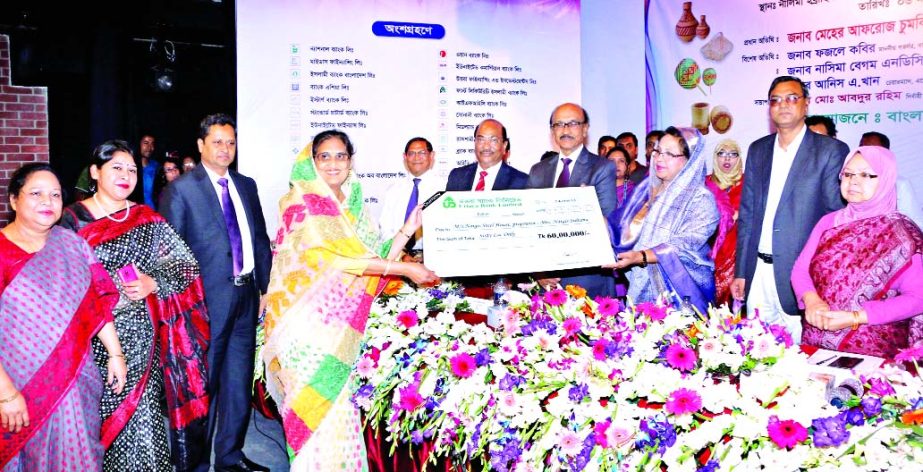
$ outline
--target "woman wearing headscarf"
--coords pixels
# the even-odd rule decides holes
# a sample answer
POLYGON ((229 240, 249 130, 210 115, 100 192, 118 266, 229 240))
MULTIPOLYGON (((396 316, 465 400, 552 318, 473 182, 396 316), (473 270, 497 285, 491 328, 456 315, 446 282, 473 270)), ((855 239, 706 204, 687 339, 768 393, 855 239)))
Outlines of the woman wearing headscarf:
POLYGON ((715 231, 719 218, 713 195, 705 186, 705 166, 704 139, 695 129, 668 127, 652 154, 653 173, 637 186, 627 204, 609 218, 617 261, 612 267, 622 270, 626 269, 629 282, 628 297, 635 303, 655 300, 662 293, 669 292, 680 300, 686 297, 700 310, 705 311, 714 296, 714 265, 709 255, 708 240, 715 231))
POLYGON ((713 173, 706 178, 706 186, 713 193, 720 215, 718 230, 715 235, 710 254, 715 263, 715 304, 733 303, 730 295, 730 285, 733 280, 736 251, 737 219, 743 185, 743 160, 740 156, 740 148, 736 141, 727 139, 718 143, 714 150, 713 161, 713 173))
POLYGON ((116 288, 85 241, 72 232, 56 226, 62 210, 62 191, 58 178, 48 164, 32 163, 19 168, 11 175, 8 193, 15 219, 0 231, 0 470, 7 472, 45 471, 102 471, 104 450, 100 442, 99 400, 105 388, 115 394, 122 393, 126 379, 125 358, 113 324, 111 310, 117 299, 116 288), (100 351, 104 359, 102 375, 92 361, 91 346, 94 336, 101 341, 100 351))
MULTIPOLYGON (((119 300, 113 311, 116 329, 122 342, 128 366, 128 383, 124 393, 104 393, 99 409, 103 419, 101 440, 106 450, 104 470, 110 471, 163 471, 192 469, 209 449, 204 446, 209 399, 206 392, 206 352, 209 336, 208 321, 198 264, 189 248, 163 217, 145 205, 135 204, 128 200, 138 181, 138 168, 128 143, 111 139, 97 146, 92 155, 90 169, 94 192, 91 197, 66 208, 60 224, 76 232, 87 241, 119 290, 119 300), (169 419, 169 446, 164 417, 169 419), (164 395, 166 399, 166 411, 160 401, 164 395)), ((100 346, 93 345, 96 362, 102 369, 106 356, 100 346)))
POLYGON ((335 130, 320 132, 297 157, 290 183, 290 190, 280 201, 280 222, 268 292, 267 310, 263 324, 264 337, 261 358, 265 366, 267 389, 278 404, 292 460, 291 470, 368 470, 359 411, 351 402, 347 381, 356 360, 372 302, 383 288, 387 275, 405 276, 418 284, 434 283, 438 277, 419 262, 399 262, 401 249, 421 224, 421 212, 418 207, 393 239, 382 239, 365 205, 361 186, 352 171, 353 146, 345 133, 335 130))
POLYGON ((891 358, 900 350, 923 338, 921 314, 923 310, 923 234, 911 220, 896 210, 896 186, 897 172, 894 154, 885 148, 874 146, 858 147, 845 163, 841 173, 841 193, 848 203, 845 208, 826 215, 819 220, 794 266, 791 279, 799 303, 805 310, 803 343, 828 349, 891 358))

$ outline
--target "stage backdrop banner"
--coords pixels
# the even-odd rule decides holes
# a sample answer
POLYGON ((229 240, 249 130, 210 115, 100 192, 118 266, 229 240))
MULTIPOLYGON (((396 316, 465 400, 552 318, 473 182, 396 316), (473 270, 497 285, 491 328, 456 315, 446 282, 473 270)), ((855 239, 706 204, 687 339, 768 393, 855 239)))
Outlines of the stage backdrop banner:
POLYGON ((398 0, 380 1, 352 0, 293 2, 242 0, 237 2, 239 170, 257 180, 269 230, 274 234, 278 224, 278 199, 288 188, 288 175, 295 155, 320 131, 333 128, 347 132, 356 148, 353 169, 363 181, 368 203, 377 216, 381 197, 395 180, 406 176, 401 157, 407 140, 419 135, 432 141, 436 154, 435 173, 444 177, 453 168, 473 161, 474 127, 485 118, 494 118, 505 124, 511 143, 510 164, 525 172, 551 147, 548 117, 556 104, 581 100, 580 15, 578 0, 497 0, 439 1, 398 0))
POLYGON ((709 152, 721 139, 735 139, 745 152, 750 143, 772 131, 766 94, 774 77, 787 74, 801 78, 810 88, 809 114, 827 115, 835 122, 839 138, 854 149, 865 131, 879 131, 888 135, 899 162, 899 174, 912 182, 919 200, 923 201, 923 167, 920 156, 923 139, 923 0, 848 1, 822 0, 735 1, 711 0, 649 0, 647 20, 650 124, 657 129, 670 125, 698 127, 705 135, 709 152))

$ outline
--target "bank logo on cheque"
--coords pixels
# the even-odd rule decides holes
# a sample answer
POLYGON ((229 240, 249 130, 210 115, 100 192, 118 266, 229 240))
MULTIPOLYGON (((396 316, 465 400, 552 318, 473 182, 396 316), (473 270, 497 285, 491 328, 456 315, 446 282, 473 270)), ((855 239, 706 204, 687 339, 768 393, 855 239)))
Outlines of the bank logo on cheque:
POLYGON ((456 208, 456 203, 452 197, 446 197, 443 202, 443 207, 446 208, 456 208))

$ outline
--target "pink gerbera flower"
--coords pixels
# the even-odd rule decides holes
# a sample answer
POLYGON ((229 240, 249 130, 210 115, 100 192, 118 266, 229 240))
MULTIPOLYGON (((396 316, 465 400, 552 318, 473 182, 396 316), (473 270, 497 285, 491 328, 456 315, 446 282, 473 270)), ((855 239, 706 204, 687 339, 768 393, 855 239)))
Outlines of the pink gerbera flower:
POLYGON ((416 312, 412 310, 406 310, 399 313, 396 319, 406 330, 417 325, 419 320, 418 316, 416 312))
POLYGON ((672 392, 665 405, 665 408, 668 413, 678 416, 698 411, 702 405, 702 399, 696 391, 684 388, 680 388, 672 392))
POLYGON ((399 390, 400 398, 398 408, 407 411, 413 411, 424 403, 424 398, 418 393, 418 384, 411 384, 399 390))
POLYGON ((598 312, 602 315, 607 316, 611 316, 616 315, 619 311, 620 307, 620 303, 616 300, 608 297, 597 297, 596 301, 598 304, 598 312))
POLYGON ((697 360, 695 352, 691 349, 678 344, 671 344, 666 351, 666 360, 670 366, 676 369, 684 371, 691 371, 695 367, 697 360))
POLYGON ((582 325, 581 321, 577 318, 566 318, 563 323, 563 327, 567 336, 573 335, 580 330, 582 325))
POLYGON ((375 367, 375 363, 370 357, 364 356, 356 363, 356 371, 359 376, 363 378, 369 378, 374 372, 375 367))
POLYGON ((894 357, 895 361, 901 362, 910 361, 915 361, 919 359, 923 358, 923 344, 907 348, 901 351, 894 357))
POLYGON ((476 361, 472 356, 466 353, 460 353, 451 358, 450 363, 453 374, 461 378, 467 378, 471 376, 476 369, 476 361))
POLYGON ((660 321, 665 319, 667 312, 665 307, 658 306, 654 303, 650 302, 644 302, 636 305, 636 309, 647 316, 653 321, 660 321))
POLYGON ((566 431, 559 436, 560 450, 566 455, 571 457, 579 454, 582 449, 582 439, 574 432, 570 431, 566 431))
POLYGON ((552 306, 559 306, 563 304, 567 301, 567 294, 565 290, 560 289, 557 289, 546 292, 544 296, 544 302, 552 306))
POLYGON ((793 420, 787 420, 781 421, 775 416, 771 416, 767 427, 769 437, 778 447, 789 449, 806 440, 807 438, 807 429, 799 423, 793 420))

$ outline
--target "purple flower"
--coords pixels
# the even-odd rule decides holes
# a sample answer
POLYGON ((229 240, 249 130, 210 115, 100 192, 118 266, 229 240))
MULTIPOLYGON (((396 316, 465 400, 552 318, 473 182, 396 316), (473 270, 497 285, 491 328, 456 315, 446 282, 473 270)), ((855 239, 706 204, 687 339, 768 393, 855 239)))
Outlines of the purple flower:
POLYGON ((505 391, 510 391, 521 383, 524 379, 520 376, 516 376, 508 374, 500 380, 499 385, 500 390, 505 391))
POLYGON ((698 469, 698 472, 714 472, 720 470, 719 463, 716 459, 711 459, 703 466, 698 469))
POLYGON ((417 445, 421 444, 424 440, 423 433, 418 430, 416 430, 411 433, 411 441, 412 443, 417 445))
POLYGON ((588 394, 588 385, 584 384, 580 384, 571 387, 568 392, 569 399, 575 403, 580 403, 588 394))
POLYGON ((656 421, 660 418, 664 418, 662 414, 642 420, 637 437, 639 437, 635 444, 638 449, 647 449, 656 450, 658 454, 662 454, 665 450, 675 444, 676 440, 676 433, 673 426, 665 419, 662 421, 656 421))
POLYGON ((475 358, 476 366, 481 367, 487 365, 490 361, 490 353, 488 349, 484 348, 476 354, 475 358))
POLYGON ((431 288, 430 290, 429 288, 429 293, 434 299, 441 300, 447 297, 447 293, 437 288, 431 288))
POLYGON ((882 409, 882 404, 880 399, 875 397, 864 397, 861 402, 861 406, 863 411, 867 417, 871 417, 880 414, 882 409))
POLYGON ((769 328, 771 334, 775 337, 777 342, 784 343, 786 348, 793 346, 793 341, 791 335, 783 326, 779 325, 770 325, 769 328))
POLYGON ((849 425, 855 426, 859 426, 865 424, 865 417, 863 413, 861 408, 857 407, 853 407, 845 411, 845 415, 846 421, 849 425))
POLYGON ((850 433, 846 429, 845 415, 838 415, 830 417, 813 419, 812 424, 812 428, 813 444, 817 447, 835 447, 841 445, 849 439, 850 433))
POLYGON ((880 397, 882 397, 895 394, 895 391, 892 386, 888 382, 877 377, 867 378, 863 378, 863 381, 868 383, 869 387, 869 392, 880 397))

